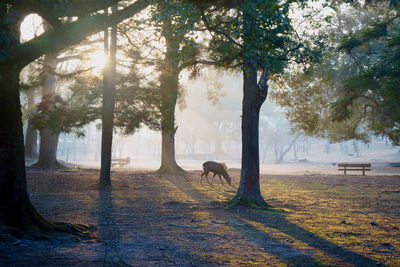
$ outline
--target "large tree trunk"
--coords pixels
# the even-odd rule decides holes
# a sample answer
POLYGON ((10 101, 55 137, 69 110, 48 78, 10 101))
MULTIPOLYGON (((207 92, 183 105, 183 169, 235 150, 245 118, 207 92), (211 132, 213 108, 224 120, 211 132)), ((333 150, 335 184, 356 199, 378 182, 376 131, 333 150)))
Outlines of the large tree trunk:
MULTIPOLYGON (((54 132, 52 129, 46 128, 40 130, 40 139, 39 160, 32 166, 40 168, 48 168, 50 169, 63 167, 57 160, 57 151, 59 135, 59 132, 54 132)), ((42 101, 47 101, 50 103, 55 103, 56 92, 57 78, 55 74, 57 65, 57 54, 46 54, 44 60, 43 66, 44 70, 43 76, 42 101)))
MULTIPOLYGON (((38 147, 37 143, 38 135, 38 131, 34 128, 29 119, 28 118, 28 122, 27 129, 25 139, 25 157, 31 159, 36 159, 38 156, 38 147)), ((28 108, 27 106, 28 112, 30 112, 34 109, 35 105, 35 91, 33 89, 26 91, 28 108)))
MULTIPOLYGON (((101 166, 99 183, 103 188, 111 185, 110 171, 111 169, 112 145, 114 112, 115 104, 115 86, 116 64, 117 40, 117 29, 115 25, 111 29, 110 47, 109 45, 108 36, 108 29, 105 30, 104 35, 104 45, 105 55, 109 54, 109 61, 104 70, 103 83, 103 94, 102 127, 101 163, 101 166)), ((113 13, 119 8, 116 6, 112 6, 112 11, 113 13)))
MULTIPOLYGON (((170 36, 165 36, 167 49, 160 79, 161 107, 162 122, 161 120, 162 140, 161 165, 158 172, 165 173, 179 173, 185 171, 177 164, 175 154, 175 135, 177 128, 175 125, 175 110, 179 89, 179 68, 178 70, 179 63, 178 59, 179 47, 179 43, 170 36)), ((165 21, 164 25, 168 27, 169 23, 165 21)), ((167 29, 167 34, 170 33, 167 29)))
POLYGON ((176 162, 175 157, 175 139, 174 137, 175 133, 171 132, 162 132, 162 147, 161 162, 162 162, 161 166, 159 170, 160 172, 169 173, 180 172, 183 170, 178 165, 176 162))
POLYGON ((29 159, 37 159, 38 157, 38 146, 37 142, 38 138, 38 133, 37 128, 36 130, 28 120, 28 124, 26 132, 25 145, 25 157, 29 159))
POLYGON ((256 38, 254 34, 257 30, 256 22, 251 15, 251 9, 248 14, 244 13, 243 19, 244 23, 243 27, 244 49, 243 84, 242 119, 242 148, 241 175, 239 187, 236 196, 232 199, 230 204, 234 205, 238 204, 253 207, 267 207, 268 205, 263 198, 260 191, 259 170, 259 121, 260 109, 266 98, 268 91, 267 82, 269 73, 267 68, 264 69, 258 84, 257 81, 257 55, 254 54, 255 49, 253 39, 256 38))
MULTIPOLYGON (((27 190, 26 176, 24 154, 24 147, 22 119, 19 90, 19 76, 20 70, 14 62, 2 62, 0 65, 0 169, 0 231, 5 231, 10 230, 10 233, 15 233, 15 228, 25 231, 35 231, 50 232, 57 231, 78 233, 76 232, 84 229, 80 226, 76 227, 68 224, 60 223, 51 223, 44 219, 36 210, 30 202, 27 190)), ((11 9, 7 10, 3 4, 0 4, 0 19, 6 18, 13 24, 1 29, 7 36, 6 40, 12 40, 12 45, 18 45, 20 38, 20 23, 25 16, 11 9), (6 17, 7 11, 16 16, 11 19, 6 17)))
POLYGON ((36 210, 31 203, 27 192, 27 188, 24 155, 24 146, 22 120, 19 93, 19 70, 10 68, 2 64, 0 67, 0 78, 2 82, 0 84, 0 174, 0 231, 7 230, 2 227, 10 227, 10 233, 14 232, 13 228, 17 228, 24 231, 32 231, 51 232, 55 231, 70 232, 75 232, 76 229, 84 229, 80 227, 75 228, 70 225, 61 223, 51 223, 44 219, 36 210))
MULTIPOLYGON (((17 65, 10 62, 3 62, 0 66, 0 170, 0 231, 4 226, 13 227, 25 230, 34 227, 40 228, 48 223, 36 212, 30 201, 27 190, 24 154, 24 146, 22 120, 19 91, 19 74, 20 70, 15 67, 17 65)), ((23 15, 11 10, 16 17, 12 17, 12 19, 6 17, 8 11, 4 4, 0 4, 0 19, 7 18, 11 23, 2 29, 4 33, 8 34, 6 40, 11 40, 10 43, 14 45, 19 44, 20 34, 20 22, 22 21, 23 15)), ((5 19, 3 25, 6 23, 5 19)))
POLYGON ((27 228, 31 223, 31 216, 36 215, 32 207, 27 193, 24 154, 23 130, 22 125, 19 92, 19 70, 13 70, 5 71, 5 67, 3 64, 0 75, 1 80, 0 87, 0 105, 1 109, 0 116, 0 121, 1 125, 0 130, 0 223, 7 226, 11 226, 19 228, 27 228))
POLYGON ((241 204, 247 206, 267 207, 268 206, 261 195, 259 177, 259 121, 260 105, 258 105, 258 96, 257 73, 254 67, 252 71, 244 72, 244 77, 242 111, 242 146, 241 177, 238 191, 231 203, 234 204, 241 204))
POLYGON ((60 133, 56 132, 54 132, 50 129, 44 129, 40 131, 40 146, 39 159, 37 163, 36 162, 35 167, 48 168, 50 169, 63 167, 63 165, 58 162, 57 159, 57 154, 58 142, 60 133))

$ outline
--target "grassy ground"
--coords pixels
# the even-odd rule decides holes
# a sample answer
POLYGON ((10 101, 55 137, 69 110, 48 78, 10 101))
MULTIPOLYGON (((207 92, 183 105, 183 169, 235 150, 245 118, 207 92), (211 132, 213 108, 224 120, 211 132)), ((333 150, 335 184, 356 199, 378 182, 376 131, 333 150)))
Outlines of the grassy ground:
POLYGON ((98 170, 70 170, 46 172, 35 170, 28 170, 28 177, 31 199, 40 212, 51 220, 96 225, 92 239, 83 240, 63 236, 45 241, 29 240, 18 240, 0 235, 0 266, 254 266, 400 266, 400 176, 295 176, 264 175, 261 180, 262 191, 268 203, 276 208, 268 210, 250 210, 242 208, 224 209, 224 203, 233 197, 239 180, 239 171, 231 172, 234 188, 222 187, 216 179, 214 187, 199 183, 199 172, 193 172, 185 176, 171 176, 142 171, 113 171, 112 191, 99 191, 97 187, 98 170))

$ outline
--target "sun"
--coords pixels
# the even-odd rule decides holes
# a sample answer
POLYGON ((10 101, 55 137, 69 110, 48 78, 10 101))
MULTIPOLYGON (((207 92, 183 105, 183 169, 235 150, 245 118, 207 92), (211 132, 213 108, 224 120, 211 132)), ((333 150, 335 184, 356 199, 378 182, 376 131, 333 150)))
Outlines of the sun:
POLYGON ((107 62, 107 59, 103 51, 101 50, 97 50, 93 52, 88 54, 88 65, 91 67, 98 69, 103 69, 105 66, 107 62))

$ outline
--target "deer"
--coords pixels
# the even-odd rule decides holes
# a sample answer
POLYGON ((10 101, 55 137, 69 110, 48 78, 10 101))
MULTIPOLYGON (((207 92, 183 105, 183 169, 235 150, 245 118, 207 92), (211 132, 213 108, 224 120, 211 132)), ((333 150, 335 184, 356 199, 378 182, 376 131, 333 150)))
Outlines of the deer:
POLYGON ((222 185, 223 185, 223 180, 222 182, 221 175, 222 175, 228 184, 231 185, 231 179, 228 173, 227 172, 228 168, 226 164, 224 163, 220 163, 213 161, 208 161, 203 163, 203 173, 201 174, 201 178, 200 182, 202 185, 202 180, 204 175, 207 181, 211 186, 214 178, 217 174, 219 178, 222 185), (215 173, 214 174, 212 178, 211 183, 208 179, 208 174, 211 172, 215 173))

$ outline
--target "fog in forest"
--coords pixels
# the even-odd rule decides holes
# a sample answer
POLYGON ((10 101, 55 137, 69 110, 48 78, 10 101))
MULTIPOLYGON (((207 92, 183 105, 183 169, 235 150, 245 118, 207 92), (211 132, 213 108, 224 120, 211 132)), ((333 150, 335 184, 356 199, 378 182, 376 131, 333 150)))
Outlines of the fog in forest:
MULTIPOLYGON (((187 170, 199 170, 203 162, 207 160, 214 160, 227 163, 230 168, 240 168, 241 152, 241 117, 242 81, 240 75, 232 74, 226 75, 210 70, 198 79, 190 80, 186 72, 182 77, 182 89, 176 114, 177 122, 176 142, 175 147, 178 164, 187 170)), ((341 162, 371 162, 377 166, 384 166, 389 162, 398 162, 398 147, 393 147, 388 139, 384 138, 374 137, 371 142, 366 144, 360 141, 350 141, 338 143, 331 143, 327 140, 292 133, 290 124, 286 118, 285 110, 275 104, 272 100, 268 99, 262 108, 260 119, 260 167, 262 173, 288 173, 301 171, 320 172, 338 172, 334 165, 341 162)), ((161 133, 144 127, 132 135, 127 136, 116 133, 113 139, 113 158, 130 158, 130 164, 124 168, 147 169, 157 169, 160 163, 161 143, 161 133)), ((73 133, 60 135, 57 157, 61 161, 83 167, 100 167, 101 132, 98 121, 84 127, 85 136, 79 137, 73 133)))

